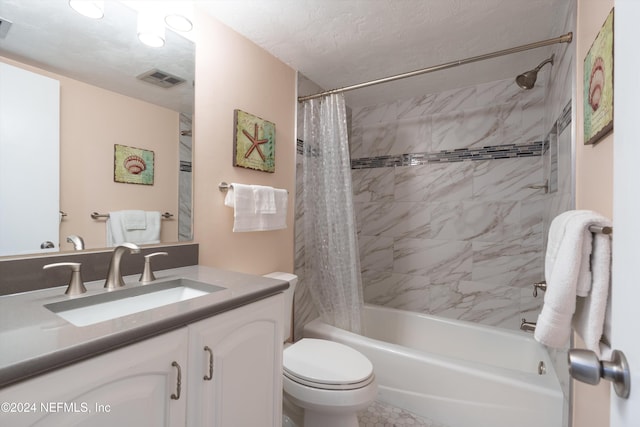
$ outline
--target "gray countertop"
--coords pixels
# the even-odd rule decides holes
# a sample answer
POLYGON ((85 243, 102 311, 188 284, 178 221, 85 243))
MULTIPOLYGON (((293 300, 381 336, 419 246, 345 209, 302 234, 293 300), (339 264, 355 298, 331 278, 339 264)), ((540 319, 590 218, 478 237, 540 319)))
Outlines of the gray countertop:
MULTIPOLYGON (((0 296, 0 388, 8 385, 106 352, 163 333, 179 328, 194 322, 281 292, 289 287, 287 282, 263 277, 200 266, 190 266, 155 272, 156 282, 178 278, 186 278, 222 287, 226 289, 192 299, 82 327, 74 326, 46 308, 43 305, 71 299, 63 293, 67 287, 61 287, 4 296, 0 296)), ((79 298, 108 292, 103 288, 104 280, 86 283, 87 293, 73 298, 79 298)), ((142 286, 138 281, 139 275, 125 276, 126 289, 142 286)))

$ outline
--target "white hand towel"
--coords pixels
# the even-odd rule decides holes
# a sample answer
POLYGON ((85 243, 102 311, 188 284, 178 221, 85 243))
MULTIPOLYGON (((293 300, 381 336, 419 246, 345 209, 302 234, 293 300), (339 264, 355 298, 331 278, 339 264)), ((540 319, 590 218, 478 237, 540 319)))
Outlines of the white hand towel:
POLYGON ((252 185, 255 208, 255 214, 276 214, 275 192, 273 187, 264 186, 256 185, 252 185))
POLYGON ((584 298, 578 298, 578 302, 573 320, 573 325, 576 331, 582 338, 587 348, 593 351, 600 357, 603 347, 600 342, 604 329, 608 303, 610 283, 611 243, 609 235, 598 233, 593 236, 593 250, 591 258, 592 278, 592 285, 589 294, 584 298))
POLYGON ((146 212, 142 210, 128 210, 126 211, 121 211, 123 225, 126 230, 145 230, 147 226, 146 221, 146 212))
POLYGON ((273 189, 274 195, 275 213, 257 213, 254 195, 253 186, 234 183, 232 183, 225 198, 225 205, 234 208, 234 219, 233 232, 268 231, 286 228, 287 194, 287 190, 273 189))
MULTIPOLYGON (((580 220, 581 217, 585 217, 585 211, 571 210, 558 215, 551 223, 548 236, 547 249, 545 257, 545 274, 552 272, 558 259, 561 244, 564 242, 565 245, 576 243, 574 248, 569 248, 571 252, 575 251, 579 251, 579 256, 576 260, 579 269, 577 278, 576 293, 579 296, 587 296, 590 289, 591 283, 591 275, 589 262, 581 262, 581 260, 588 260, 591 253, 591 234, 588 228, 582 229, 580 224, 577 224, 578 229, 573 231, 584 234, 571 237, 575 240, 564 240, 568 227, 580 220)), ((566 263, 567 259, 561 259, 558 261, 566 263)))
POLYGON ((240 184, 236 183, 232 183, 225 198, 225 205, 234 208, 234 222, 233 231, 236 232, 255 231, 258 226, 257 222, 257 216, 255 212, 255 206, 253 194, 253 188, 249 185, 240 184))
POLYGON ((590 225, 611 226, 611 221, 596 212, 580 210, 566 212, 556 217, 550 226, 545 263, 545 277, 547 284, 543 307, 538 319, 534 335, 535 339, 549 347, 560 348, 566 344, 570 336, 572 322, 576 308, 576 298, 579 294, 588 296, 588 320, 578 332, 589 336, 589 348, 599 353, 598 343, 602 334, 605 310, 601 304, 604 299, 605 308, 608 294, 610 262, 610 240, 607 235, 588 232, 590 225))
POLYGON ((122 243, 127 242, 138 244, 151 244, 160 243, 161 219, 161 215, 159 211, 143 211, 145 215, 145 229, 136 229, 128 230, 125 225, 125 219, 130 211, 115 211, 110 213, 106 223, 107 235, 107 246, 111 247, 116 246, 122 243))
POLYGON ((287 190, 281 189, 274 189, 274 196, 275 212, 272 214, 265 214, 261 216, 261 221, 263 229, 268 230, 273 230, 284 229, 287 227, 286 222, 288 199, 288 194, 287 190))

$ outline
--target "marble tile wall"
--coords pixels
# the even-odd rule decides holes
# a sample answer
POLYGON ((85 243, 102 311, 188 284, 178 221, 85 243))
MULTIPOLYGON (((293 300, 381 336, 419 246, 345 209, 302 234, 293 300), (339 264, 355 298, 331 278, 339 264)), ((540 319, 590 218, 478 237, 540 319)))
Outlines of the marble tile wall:
MULTIPOLYGON (((571 187, 571 171, 565 167, 570 158, 571 126, 571 84, 564 82, 564 96, 550 96, 548 87, 559 83, 547 80, 558 77, 570 78, 571 61, 557 55, 571 54, 569 49, 556 53, 556 64, 562 64, 554 75, 541 73, 534 90, 523 91, 510 79, 352 110, 350 137, 355 208, 357 217, 365 302, 477 322, 517 330, 523 317, 535 322, 543 298, 533 298, 531 284, 543 278, 543 256, 548 224, 555 214, 567 209, 571 199, 565 196, 571 187), (538 187, 546 182, 553 187, 550 194, 538 187), (557 115, 551 120, 549 111, 557 115)), ((296 217, 296 273, 300 278, 299 290, 296 294, 296 337, 304 323, 317 315, 304 284, 304 247, 301 226, 303 216, 301 179, 298 179, 296 217)), ((301 177, 302 165, 298 155, 297 174, 301 177)), ((300 137, 303 123, 298 123, 300 137)))
POLYGON ((522 314, 538 309, 541 303, 531 297, 531 284, 542 278, 543 215, 546 197, 544 189, 530 187, 544 184, 543 156, 545 80, 541 80, 531 92, 519 89, 511 79, 353 110, 351 142, 354 197, 358 227, 365 302, 433 314, 518 330, 522 314))
POLYGON ((188 115, 184 114, 180 114, 180 122, 179 126, 180 130, 179 143, 179 191, 178 238, 179 241, 189 241, 193 240, 192 213, 192 147, 192 118, 188 115))

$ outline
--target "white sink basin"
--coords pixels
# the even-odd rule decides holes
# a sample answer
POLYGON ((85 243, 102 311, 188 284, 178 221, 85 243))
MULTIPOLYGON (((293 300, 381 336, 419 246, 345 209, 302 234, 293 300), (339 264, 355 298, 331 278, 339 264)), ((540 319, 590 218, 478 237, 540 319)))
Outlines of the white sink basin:
POLYGON ((44 307, 76 326, 86 326, 167 305, 195 298, 225 289, 221 287, 187 279, 181 278, 168 281, 109 292, 92 296, 48 304, 44 307))

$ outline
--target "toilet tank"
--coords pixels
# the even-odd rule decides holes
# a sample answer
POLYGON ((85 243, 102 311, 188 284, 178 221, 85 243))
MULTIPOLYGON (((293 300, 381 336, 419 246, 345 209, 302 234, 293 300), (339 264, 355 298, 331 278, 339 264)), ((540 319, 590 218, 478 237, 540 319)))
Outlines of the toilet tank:
POLYGON ((289 288, 284 291, 283 292, 285 300, 284 308, 283 337, 285 342, 293 340, 293 305, 294 293, 298 278, 296 275, 290 273, 278 272, 275 272, 264 275, 263 277, 273 278, 289 282, 289 288))

